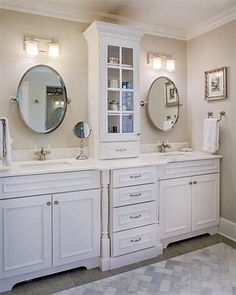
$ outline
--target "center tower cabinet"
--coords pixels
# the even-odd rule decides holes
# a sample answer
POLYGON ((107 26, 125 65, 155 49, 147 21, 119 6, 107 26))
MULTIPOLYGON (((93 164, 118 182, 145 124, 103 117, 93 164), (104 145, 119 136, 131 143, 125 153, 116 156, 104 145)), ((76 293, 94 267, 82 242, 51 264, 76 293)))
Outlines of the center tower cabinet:
POLYGON ((91 156, 98 159, 110 159, 132 157, 137 157, 140 152, 140 118, 139 95, 139 47, 140 41, 143 35, 142 31, 121 25, 107 23, 95 21, 88 28, 84 33, 86 39, 88 43, 89 55, 89 79, 88 83, 89 109, 89 122, 93 131, 92 133, 91 156))

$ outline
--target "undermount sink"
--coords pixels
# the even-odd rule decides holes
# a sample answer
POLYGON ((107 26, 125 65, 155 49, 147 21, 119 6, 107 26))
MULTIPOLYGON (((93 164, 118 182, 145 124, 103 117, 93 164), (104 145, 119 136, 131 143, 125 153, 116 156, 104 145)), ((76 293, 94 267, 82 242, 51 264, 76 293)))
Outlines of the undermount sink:
POLYGON ((38 169, 41 168, 55 168, 62 166, 69 165, 71 165, 72 164, 68 161, 63 160, 53 161, 47 161, 47 160, 44 162, 37 161, 31 162, 21 163, 19 166, 22 168, 38 169))

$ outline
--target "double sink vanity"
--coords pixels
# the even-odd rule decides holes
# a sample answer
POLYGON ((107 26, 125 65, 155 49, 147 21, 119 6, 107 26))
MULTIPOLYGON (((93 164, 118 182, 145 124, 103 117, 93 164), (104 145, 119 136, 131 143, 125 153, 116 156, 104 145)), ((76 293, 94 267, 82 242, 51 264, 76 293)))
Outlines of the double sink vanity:
POLYGON ((139 158, 109 160, 105 161, 92 159, 81 161, 70 159, 57 160, 14 162, 9 170, 0 171, 0 189, 1 193, 0 206, 1 231, 0 248, 0 291, 5 291, 11 289, 13 285, 19 282, 81 266, 90 268, 99 266, 102 271, 157 256, 162 253, 162 249, 172 242, 204 233, 216 234, 219 221, 219 189, 220 155, 209 155, 198 152, 168 152, 141 154, 139 158))
MULTIPOLYGON (((84 140, 91 134, 89 145, 90 158, 83 161, 72 159, 15 162, 7 169, 0 171, 0 292, 10 290, 16 283, 82 266, 89 268, 98 267, 103 271, 115 268, 160 255, 162 251, 169 243, 205 233, 212 234, 218 232, 219 216, 219 190, 220 156, 206 154, 199 152, 173 152, 140 154, 141 123, 140 106, 145 107, 151 124, 160 132, 171 130, 178 121, 180 104, 179 92, 175 83, 168 77, 157 77, 151 84, 147 101, 140 101, 139 68, 139 44, 144 32, 129 27, 95 21, 83 32, 88 44, 89 71, 88 90, 89 127, 83 122, 77 123, 73 131, 79 138, 84 140)), ((67 96, 65 84, 57 71, 46 65, 36 65, 26 71, 20 81, 16 97, 11 100, 16 102, 25 125, 42 137, 53 131, 61 125, 66 114, 67 106, 71 101, 67 96)), ((47 156, 48 150, 33 151, 42 160, 47 156)), ((86 159, 81 141, 81 152, 77 159, 86 159)), ((165 150, 170 145, 162 143, 161 148, 165 150)))

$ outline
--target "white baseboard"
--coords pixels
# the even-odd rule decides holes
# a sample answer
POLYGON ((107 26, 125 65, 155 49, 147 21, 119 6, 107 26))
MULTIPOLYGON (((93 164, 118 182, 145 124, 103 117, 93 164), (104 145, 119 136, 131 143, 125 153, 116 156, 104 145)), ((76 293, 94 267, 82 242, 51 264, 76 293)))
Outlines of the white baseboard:
POLYGON ((220 234, 223 236, 232 240, 235 242, 236 242, 236 223, 235 223, 223 218, 220 218, 219 233, 220 234))

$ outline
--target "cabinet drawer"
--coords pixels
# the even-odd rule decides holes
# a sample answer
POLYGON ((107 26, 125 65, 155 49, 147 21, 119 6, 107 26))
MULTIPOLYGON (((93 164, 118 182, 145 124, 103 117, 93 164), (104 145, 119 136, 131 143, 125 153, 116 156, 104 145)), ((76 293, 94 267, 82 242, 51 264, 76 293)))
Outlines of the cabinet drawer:
POLYGON ((48 194, 60 192, 70 191, 74 191, 86 189, 99 188, 100 184, 100 176, 99 171, 92 170, 90 171, 85 171, 60 173, 44 174, 36 175, 20 176, 12 177, 0 178, 0 190, 2 199, 14 197, 19 197, 35 195, 42 194, 48 194))
POLYGON ((124 207, 116 208, 113 209, 113 232, 129 229, 141 226, 152 224, 157 222, 157 213, 156 202, 148 202, 148 203, 133 205, 124 207))
POLYGON ((155 246, 157 243, 157 237, 158 229, 157 224, 152 224, 154 225, 150 225, 138 228, 120 232, 114 233, 113 232, 112 247, 112 256, 117 256, 133 252, 147 248, 155 246))
POLYGON ((178 163, 169 163, 165 166, 164 171, 164 176, 160 177, 163 179, 168 179, 187 176, 201 175, 203 174, 216 173, 220 171, 220 160, 218 159, 212 159, 208 160, 201 160, 189 161, 178 163))
POLYGON ((120 187, 136 185, 140 184, 153 183, 156 181, 156 167, 148 166, 150 167, 140 167, 136 168, 122 169, 114 170, 112 173, 112 183, 114 188, 116 187, 120 187))
POLYGON ((124 142, 120 141, 122 142, 115 142, 101 143, 100 146, 100 159, 112 159, 121 158, 138 157, 138 156, 140 153, 140 146, 139 142, 124 142))
POLYGON ((142 185, 127 187, 123 188, 119 188, 113 189, 113 194, 112 203, 113 207, 119 207, 119 206, 135 204, 154 200, 157 200, 157 183, 142 185))

